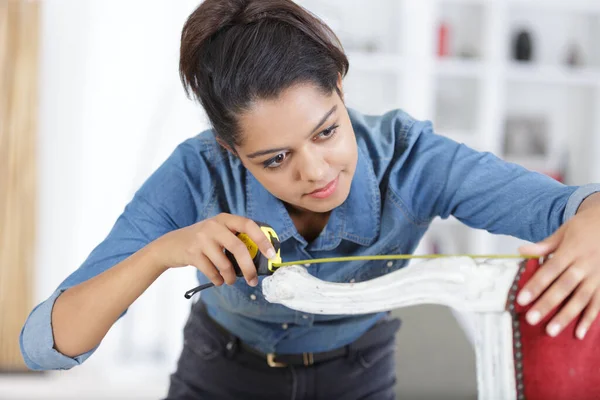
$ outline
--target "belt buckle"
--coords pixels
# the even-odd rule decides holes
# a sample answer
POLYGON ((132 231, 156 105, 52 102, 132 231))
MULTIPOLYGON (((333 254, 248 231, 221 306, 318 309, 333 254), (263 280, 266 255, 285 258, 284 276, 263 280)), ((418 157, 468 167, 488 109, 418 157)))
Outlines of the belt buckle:
POLYGON ((303 363, 305 367, 312 366, 314 363, 314 358, 313 353, 304 353, 302 354, 303 358, 303 363))
MULTIPOLYGON (((277 368, 286 367, 289 365, 286 363, 274 361, 276 356, 275 353, 268 353, 266 359, 267 357, 267 363, 270 367, 277 368)), ((314 365, 314 357, 313 353, 302 353, 303 363, 303 365, 307 367, 310 366, 314 365)))
POLYGON ((268 353, 267 356, 267 363, 269 367, 276 368, 287 367, 287 364, 285 363, 275 361, 275 354, 273 353, 268 353))

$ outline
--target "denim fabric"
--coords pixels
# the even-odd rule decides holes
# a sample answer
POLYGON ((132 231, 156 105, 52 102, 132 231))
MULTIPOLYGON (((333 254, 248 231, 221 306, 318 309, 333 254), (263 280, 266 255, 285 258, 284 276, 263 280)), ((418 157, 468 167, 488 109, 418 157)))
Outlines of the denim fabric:
MULTIPOLYGON (((546 176, 503 161, 489 153, 478 152, 435 133, 430 122, 416 120, 401 110, 392 111, 381 116, 368 116, 349 109, 359 149, 357 167, 348 199, 332 212, 326 227, 310 244, 298 233, 282 202, 266 191, 238 160, 218 145, 210 130, 184 141, 140 188, 117 221, 106 239, 95 248, 84 263, 65 280, 48 299, 33 310, 23 328, 20 339, 22 354, 31 369, 68 369, 84 361, 94 350, 71 359, 54 350, 50 316, 52 307, 59 293, 106 270, 166 233, 224 212, 241 215, 270 224, 280 236, 283 261, 336 256, 412 253, 434 218, 453 215, 469 226, 534 241, 547 237, 576 212, 578 206, 589 194, 600 191, 600 185, 566 186, 546 176)), ((336 316, 309 315, 267 302, 262 295, 261 285, 250 287, 240 278, 236 284, 207 290, 201 294, 211 316, 235 335, 262 352, 295 353, 325 351, 351 343, 384 315, 336 316)), ((311 274, 328 281, 343 282, 368 280, 402 268, 407 262, 366 261, 362 262, 316 264, 308 268, 311 274)), ((203 283, 208 281, 200 272, 197 279, 203 283)))

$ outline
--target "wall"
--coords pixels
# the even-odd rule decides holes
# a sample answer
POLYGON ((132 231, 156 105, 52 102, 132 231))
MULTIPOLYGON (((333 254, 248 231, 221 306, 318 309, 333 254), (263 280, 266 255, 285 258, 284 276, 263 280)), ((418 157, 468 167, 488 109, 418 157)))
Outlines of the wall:
MULTIPOLYGON (((49 0, 44 3, 42 19, 41 92, 39 146, 40 190, 35 302, 44 300, 67 275, 81 264, 95 245, 103 239, 137 187, 168 155, 179 142, 205 129, 207 125, 201 108, 185 97, 177 71, 179 35, 183 22, 194 6, 194 1, 155 1, 49 0)), ((100 351, 90 359, 90 364, 98 363, 98 368, 130 362, 145 363, 135 357, 156 357, 164 364, 171 366, 181 344, 180 327, 186 315, 189 303, 182 295, 194 282, 193 270, 185 270, 168 272, 135 303, 128 318, 120 321, 107 337, 100 351), (126 358, 115 356, 119 349, 130 350, 126 358)))

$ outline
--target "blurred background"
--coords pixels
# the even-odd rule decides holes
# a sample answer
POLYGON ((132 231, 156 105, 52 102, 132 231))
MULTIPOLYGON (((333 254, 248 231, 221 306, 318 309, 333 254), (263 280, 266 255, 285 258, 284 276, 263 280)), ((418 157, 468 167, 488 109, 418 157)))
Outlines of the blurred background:
MULTIPOLYGON (((181 295, 196 281, 192 268, 165 273, 131 308, 129 313, 114 326, 97 352, 83 365, 69 371, 27 373, 18 350, 18 332, 32 307, 47 298, 105 236, 137 188, 180 142, 209 127, 201 108, 185 97, 177 72, 180 30, 187 16, 200 2, 187 0, 0 0, 0 399, 157 399, 164 395, 182 344, 182 328, 191 304, 181 295)), ((326 21, 339 36, 350 58, 350 72, 344 83, 348 105, 370 114, 401 108, 420 119, 432 120, 438 132, 479 150, 489 151, 571 185, 600 181, 600 2, 596 0, 303 0, 299 2, 326 21)), ((398 342, 398 393, 401 399, 476 399, 474 353, 453 312, 439 306, 420 306, 394 311, 405 321, 398 342)), ((419 248, 419 253, 514 253, 521 241, 470 229, 451 219, 435 221, 419 248)))

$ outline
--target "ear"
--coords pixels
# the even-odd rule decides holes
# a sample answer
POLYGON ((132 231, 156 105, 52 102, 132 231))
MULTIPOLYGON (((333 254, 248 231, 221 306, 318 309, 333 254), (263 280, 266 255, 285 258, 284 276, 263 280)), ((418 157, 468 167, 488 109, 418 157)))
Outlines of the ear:
POLYGON ((338 94, 339 94, 342 101, 343 103, 344 99, 343 85, 342 83, 343 79, 340 73, 338 73, 338 77, 337 84, 336 83, 338 94))

